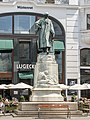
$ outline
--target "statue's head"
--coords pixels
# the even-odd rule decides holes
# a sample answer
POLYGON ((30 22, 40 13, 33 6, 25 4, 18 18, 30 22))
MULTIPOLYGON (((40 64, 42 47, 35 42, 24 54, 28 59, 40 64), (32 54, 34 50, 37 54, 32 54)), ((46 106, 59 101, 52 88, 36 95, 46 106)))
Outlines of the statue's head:
POLYGON ((49 16, 48 12, 46 12, 42 15, 46 18, 49 16))
POLYGON ((45 75, 48 75, 49 74, 48 70, 46 70, 44 71, 45 75))

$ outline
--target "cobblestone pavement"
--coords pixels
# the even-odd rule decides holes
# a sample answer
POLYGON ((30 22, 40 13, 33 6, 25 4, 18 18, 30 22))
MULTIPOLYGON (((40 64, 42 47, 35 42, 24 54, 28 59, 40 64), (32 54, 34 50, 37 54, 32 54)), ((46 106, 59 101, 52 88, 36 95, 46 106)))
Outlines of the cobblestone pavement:
MULTIPOLYGON (((8 116, 0 116, 0 120, 39 120, 38 118, 26 117, 14 117, 10 115, 8 116)), ((71 119, 67 118, 69 119, 64 119, 60 118, 58 119, 39 119, 41 120, 90 120, 90 116, 85 116, 87 117, 83 116, 85 117, 71 117, 71 119)))

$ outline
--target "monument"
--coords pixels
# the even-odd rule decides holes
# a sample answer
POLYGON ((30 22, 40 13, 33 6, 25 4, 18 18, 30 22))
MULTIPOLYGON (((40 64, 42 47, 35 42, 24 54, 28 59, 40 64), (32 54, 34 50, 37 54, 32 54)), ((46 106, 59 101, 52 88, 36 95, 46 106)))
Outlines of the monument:
MULTIPOLYGON (((58 65, 55 59, 54 51, 53 50, 53 46, 52 41, 53 43, 53 38, 55 34, 52 22, 48 17, 48 13, 44 14, 43 18, 40 19, 35 23, 37 27, 36 32, 38 35, 38 45, 39 53, 38 51, 37 61, 35 66, 34 77, 34 86, 32 90, 32 95, 30 97, 30 101, 28 102, 21 102, 19 103, 19 107, 17 111, 16 112, 17 115, 26 116, 32 116, 37 117, 38 113, 37 112, 37 106, 40 104, 65 104, 69 105, 69 106, 73 113, 73 111, 75 111, 75 115, 77 114, 78 106, 77 102, 64 102, 63 97, 61 94, 61 91, 58 78, 58 65)), ((46 113, 44 110, 44 114, 41 115, 45 115, 44 117, 46 118, 46 114, 48 117, 55 117, 59 115, 59 114, 53 112, 51 115, 51 112, 47 114, 46 113)), ((57 110, 60 110, 58 107, 57 110)), ((65 115, 64 116, 65 118, 65 115)))
POLYGON ((38 54, 37 58, 37 62, 35 66, 34 77, 34 87, 32 91, 32 96, 30 97, 30 101, 63 101, 63 98, 61 94, 61 90, 59 86, 58 75, 58 64, 56 62, 54 53, 53 48, 53 38, 55 35, 53 24, 51 20, 49 19, 48 14, 49 13, 45 13, 43 16, 43 17, 36 21, 35 26, 36 24, 36 33, 37 33, 39 37, 38 38, 38 50, 40 50, 40 52, 38 54))

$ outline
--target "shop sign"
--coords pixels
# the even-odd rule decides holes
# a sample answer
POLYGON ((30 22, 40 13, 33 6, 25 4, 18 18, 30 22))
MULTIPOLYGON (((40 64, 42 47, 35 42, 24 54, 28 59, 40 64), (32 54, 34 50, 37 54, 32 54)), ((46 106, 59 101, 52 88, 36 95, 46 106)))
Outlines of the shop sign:
POLYGON ((14 95, 18 95, 18 91, 14 91, 14 95))
POLYGON ((34 69, 35 67, 35 65, 31 64, 17 64, 16 67, 18 69, 25 69, 23 70, 28 69, 34 69))
POLYGON ((17 6, 18 9, 33 9, 33 6, 17 6))

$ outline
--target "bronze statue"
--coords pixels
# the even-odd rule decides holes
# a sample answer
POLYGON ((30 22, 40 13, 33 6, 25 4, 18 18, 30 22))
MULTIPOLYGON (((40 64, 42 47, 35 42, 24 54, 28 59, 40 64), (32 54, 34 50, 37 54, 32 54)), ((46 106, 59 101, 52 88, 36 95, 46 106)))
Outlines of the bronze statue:
POLYGON ((52 22, 48 17, 48 13, 45 13, 42 18, 37 21, 36 20, 35 26, 36 24, 36 31, 39 35, 38 46, 38 48, 43 50, 43 52, 45 52, 49 53, 50 51, 51 46, 52 48, 52 39, 55 35, 54 28, 52 22))

